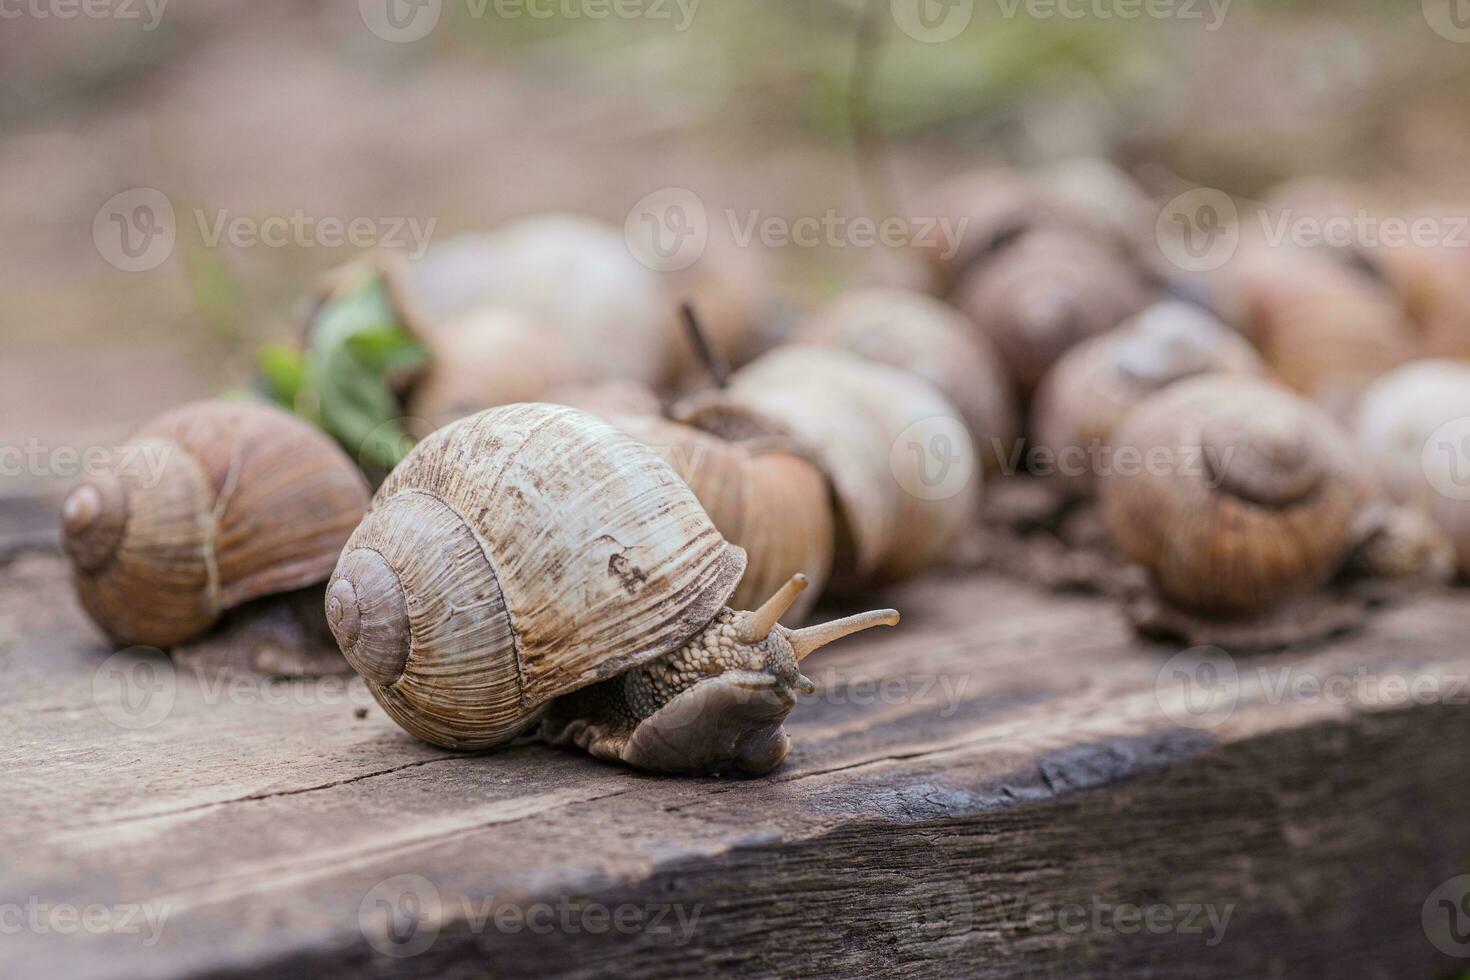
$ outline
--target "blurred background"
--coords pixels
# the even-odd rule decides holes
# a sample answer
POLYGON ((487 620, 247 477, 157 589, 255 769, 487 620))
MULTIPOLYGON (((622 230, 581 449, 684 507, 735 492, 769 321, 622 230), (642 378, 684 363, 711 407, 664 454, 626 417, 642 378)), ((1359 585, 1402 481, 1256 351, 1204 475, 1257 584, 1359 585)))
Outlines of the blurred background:
MULTIPOLYGON (((0 0, 0 429, 0 446, 81 447, 115 442, 139 421, 179 401, 249 384, 260 344, 296 335, 302 299, 321 275, 361 251, 323 221, 414 244, 545 210, 584 212, 621 226, 639 200, 668 187, 692 190, 715 215, 883 217, 945 176, 993 161, 1034 168, 1087 157, 1112 160, 1160 200, 1200 185, 1248 198, 1297 173, 1369 184, 1386 199, 1465 201, 1469 152, 1470 6, 1461 0, 1389 3, 1366 0, 722 0, 0 0), (164 252, 127 256, 105 246, 107 201, 157 194, 174 210, 176 235, 164 252), (306 228, 259 241, 230 230, 269 226, 306 228)), ((881 274, 876 249, 824 243, 763 249, 759 267, 796 306, 881 274)), ((44 475, 6 473, 0 494, 32 488, 44 475)), ((702 262, 750 262, 714 241, 702 262)))

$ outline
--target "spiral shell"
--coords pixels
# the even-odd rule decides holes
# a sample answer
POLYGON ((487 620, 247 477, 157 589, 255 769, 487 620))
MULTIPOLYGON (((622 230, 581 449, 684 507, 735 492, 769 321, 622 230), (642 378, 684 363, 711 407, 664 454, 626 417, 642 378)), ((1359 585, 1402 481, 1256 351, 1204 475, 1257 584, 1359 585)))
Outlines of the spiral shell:
POLYGON ((1073 466, 1084 460, 1071 458, 1110 450, 1113 431, 1134 406, 1152 394, 1189 377, 1210 373, 1255 376, 1265 373, 1259 357, 1245 340, 1200 308, 1177 302, 1158 303, 1114 330, 1080 344, 1068 351, 1040 384, 1032 408, 1034 441, 1055 456, 1056 485, 1073 496, 1089 496, 1095 488, 1099 466, 1073 466))
POLYGON ((421 442, 383 485, 345 549, 327 590, 327 619, 344 654, 388 713, 406 729, 430 743, 453 748, 479 748, 499 744, 530 726, 548 701, 669 653, 705 629, 735 590, 745 567, 745 553, 725 541, 683 482, 655 453, 603 421, 570 408, 522 403, 493 409, 454 423, 421 442))
POLYGON ((1389 497, 1428 516, 1454 544, 1462 574, 1470 570, 1470 447, 1465 440, 1470 434, 1470 361, 1437 359, 1413 362, 1384 375, 1364 392, 1356 416, 1355 429, 1358 441, 1389 497))
POLYGON ((931 383, 959 409, 973 439, 992 471, 999 469, 1019 434, 1019 420, 1014 391, 997 354, 986 339, 976 333, 964 317, 946 305, 921 293, 899 289, 868 289, 849 293, 823 307, 799 324, 791 342, 843 348, 871 360, 904 370, 931 383))
POLYGON ((1110 329, 1142 309, 1150 299, 1149 291, 1136 271, 1116 251, 1089 238, 1071 232, 1046 229, 1032 232, 960 281, 953 296, 955 303, 995 345, 1022 393, 1028 395, 1051 366, 1073 345, 1110 329))
POLYGON ((1150 570, 1163 596, 1182 608, 1210 615, 1254 614, 1322 584, 1340 568, 1351 544, 1354 519, 1367 497, 1367 479, 1349 439, 1321 409, 1271 384, 1213 375, 1181 382, 1145 400, 1126 419, 1115 434, 1118 464, 1103 479, 1101 492, 1104 520, 1113 540, 1126 557, 1150 570))
POLYGON ((737 609, 753 609, 793 577, 802 574, 811 587, 797 598, 784 618, 789 624, 803 621, 824 590, 830 573, 834 546, 834 522, 828 486, 818 467, 781 440, 765 438, 731 442, 688 425, 652 416, 617 415, 609 420, 661 455, 689 486, 719 531, 729 541, 745 550, 749 566, 730 602, 737 609))
POLYGON ((88 614, 116 643, 171 647, 204 633, 224 611, 254 599, 309 586, 328 578, 342 547, 367 508, 369 490, 361 473, 333 442, 310 425, 276 408, 248 402, 204 401, 179 407, 143 426, 115 455, 109 471, 74 487, 62 506, 63 544, 72 564, 77 595, 88 614))
POLYGON ((774 350, 735 374, 728 390, 691 399, 675 407, 674 416, 708 430, 734 436, 744 414, 753 432, 780 430, 792 437, 819 462, 836 495, 838 527, 833 584, 838 590, 851 591, 912 576, 940 559, 973 516, 980 497, 982 472, 957 408, 923 380, 842 350, 792 345, 774 350), (943 450, 938 460, 930 449, 943 450), (930 472, 937 464, 940 478, 930 472))

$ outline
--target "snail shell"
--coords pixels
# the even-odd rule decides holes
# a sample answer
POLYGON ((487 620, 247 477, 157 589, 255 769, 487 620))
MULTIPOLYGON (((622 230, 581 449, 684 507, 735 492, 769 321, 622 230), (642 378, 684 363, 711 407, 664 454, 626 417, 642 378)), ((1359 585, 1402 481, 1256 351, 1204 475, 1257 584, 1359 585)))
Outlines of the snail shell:
POLYGON ((1178 302, 1165 302, 1153 306, 1116 329, 1078 345, 1066 353, 1039 386, 1032 408, 1034 440, 1057 456, 1056 484, 1074 496, 1091 496, 1098 476, 1091 464, 1077 471, 1064 461, 1066 454, 1109 449, 1113 431, 1132 408, 1155 392, 1190 377, 1212 373, 1248 376, 1263 375, 1264 367, 1250 344, 1201 308, 1178 302))
POLYGON ((998 470, 1020 432, 1014 392, 1001 361, 988 341, 976 333, 964 317, 942 302, 918 292, 899 289, 868 289, 847 294, 816 311, 796 328, 791 342, 837 347, 908 372, 930 382, 959 409, 976 446, 981 447, 988 469, 998 470))
POLYGON ((1115 250, 1077 233, 1047 229, 1031 232, 959 281, 953 301, 995 345, 1023 394, 1029 394, 1052 365, 1074 344, 1110 329, 1145 307, 1151 295, 1136 270, 1115 250))
POLYGON ((1181 382, 1143 401, 1116 430, 1117 464, 1103 479, 1101 489, 1104 521, 1122 554, 1151 571, 1163 597, 1185 609, 1209 615, 1255 614, 1322 584, 1340 568, 1352 544, 1354 520, 1367 496, 1365 475, 1349 439, 1323 410, 1284 390, 1263 382, 1213 375, 1181 382), (1124 458, 1135 459, 1138 465, 1124 467, 1124 458))
POLYGON ((480 307, 443 325, 426 340, 431 356, 430 365, 411 391, 408 401, 409 414, 427 423, 429 431, 489 407, 539 399, 550 389, 573 382, 580 376, 577 359, 565 341, 557 332, 544 328, 524 314, 511 309, 480 307))
POLYGON ((1287 386, 1322 405, 1338 417, 1346 417, 1364 388, 1380 375, 1414 357, 1419 345, 1414 329, 1392 294, 1373 280, 1317 251, 1264 247, 1243 249, 1227 269, 1224 284, 1233 320, 1259 351, 1274 375, 1287 386))
POLYGON ((1444 533, 1455 547, 1462 574, 1470 569, 1470 468, 1464 440, 1470 424, 1454 425, 1458 420, 1470 418, 1470 361, 1436 359, 1409 363, 1383 376, 1365 391, 1358 408, 1355 427, 1358 442, 1391 500, 1424 512, 1444 533))
POLYGON ((749 563, 730 604, 738 609, 753 609, 794 576, 803 573, 811 586, 794 601, 786 618, 791 623, 804 619, 824 590, 830 573, 834 548, 834 521, 827 482, 815 464, 786 444, 787 440, 769 438, 729 441, 684 424, 652 416, 611 416, 610 421, 661 455, 692 490, 719 531, 729 541, 745 550, 749 563))
POLYGON ((1436 357, 1470 357, 1470 261, 1463 255, 1464 250, 1446 246, 1425 247, 1406 244, 1398 247, 1382 247, 1369 252, 1369 257, 1382 272, 1418 328, 1423 340, 1423 353, 1436 357))
POLYGON ((367 508, 369 490, 362 474, 334 443, 307 423, 273 407, 248 402, 206 401, 178 407, 142 427, 116 454, 110 471, 74 487, 62 505, 63 544, 72 564, 77 593, 88 614, 116 643, 170 647, 205 633, 224 611, 254 599, 311 585, 329 577, 342 547, 367 508), (151 459, 162 463, 155 473, 144 464, 151 459))
POLYGON ((751 433, 782 431, 793 438, 816 459, 833 487, 837 504, 837 549, 833 578, 834 588, 849 591, 910 577, 941 558, 978 507, 982 474, 958 409, 922 379, 842 350, 793 345, 774 350, 733 375, 729 389, 693 398, 675 407, 676 418, 728 436, 737 435, 744 417, 751 433), (939 465, 941 478, 936 484, 931 468, 939 465), (935 459, 931 448, 943 449, 943 458, 935 459))
POLYGON ((492 232, 464 235, 435 246, 417 261, 387 260, 396 305, 406 310, 415 329, 426 338, 471 309, 489 305, 517 311, 556 335, 575 359, 580 380, 623 378, 654 384, 666 372, 669 306, 655 273, 634 259, 620 231, 596 221, 575 215, 551 214, 513 221, 492 232))
POLYGON ((430 743, 453 748, 480 748, 502 743, 535 722, 546 702, 672 652, 705 629, 735 590, 746 565, 745 553, 725 541, 679 477, 650 450, 603 421, 568 407, 520 404, 493 409, 454 423, 421 442, 380 488, 365 519, 349 540, 327 590, 327 619, 346 657, 387 712, 406 729, 430 743))

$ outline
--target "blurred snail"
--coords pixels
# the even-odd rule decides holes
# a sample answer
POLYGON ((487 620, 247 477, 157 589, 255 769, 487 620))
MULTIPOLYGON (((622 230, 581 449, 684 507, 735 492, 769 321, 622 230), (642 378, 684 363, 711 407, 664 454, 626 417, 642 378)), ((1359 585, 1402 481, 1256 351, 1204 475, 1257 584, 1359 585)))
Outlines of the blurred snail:
POLYGON ((181 406, 142 426, 118 452, 109 472, 83 481, 66 496, 61 513, 63 544, 72 565, 77 593, 85 610, 115 643, 172 647, 205 633, 224 612, 251 600, 326 581, 346 540, 366 511, 369 487, 354 462, 323 434, 285 411, 250 402, 206 401, 181 406), (152 471, 142 462, 152 459, 159 464, 152 471))
POLYGON ((1409 363, 1385 375, 1367 389, 1357 408, 1355 429, 1358 441, 1390 498, 1429 517, 1441 529, 1456 549, 1461 574, 1470 573, 1470 445, 1466 441, 1470 428, 1470 414, 1470 361, 1437 359, 1409 363))
POLYGON ((1184 609, 1209 616, 1241 616, 1261 613, 1323 584, 1340 569, 1355 542, 1355 523, 1368 494, 1360 461, 1348 438, 1322 409, 1272 384, 1216 374, 1179 382, 1142 402, 1115 431, 1116 463, 1100 484, 1104 521, 1116 546, 1127 558, 1149 570, 1163 598, 1184 609))
POLYGON ((1087 465, 1085 454, 1111 449, 1113 431, 1134 406, 1154 393, 1187 378, 1210 373, 1251 376, 1265 373, 1259 357, 1246 341, 1207 312, 1192 305, 1172 301, 1154 305, 1117 328, 1074 347, 1066 353, 1040 383, 1032 408, 1033 441, 1055 455, 1056 486, 1070 496, 1090 496, 1096 486, 1098 466, 1087 465), (1069 454, 1081 456, 1071 466, 1069 454))
MULTIPOLYGON (((515 312, 538 325, 542 341, 561 340, 555 358, 570 354, 578 379, 625 378, 652 384, 660 381, 667 369, 670 307, 656 274, 633 258, 620 231, 586 217, 551 214, 515 220, 487 233, 467 234, 436 245, 418 260, 384 258, 386 273, 397 306, 406 312, 410 327, 427 341, 442 330, 455 330, 457 317, 488 306, 515 312)), ((506 399, 498 397, 484 404, 502 404, 506 399)), ((528 349, 517 344, 516 351, 524 357, 528 349)))
POLYGON ((1336 416, 1345 417, 1364 388, 1378 376, 1415 356, 1418 345, 1415 329, 1391 293, 1380 284, 1321 252, 1295 248, 1261 246, 1251 249, 1243 247, 1222 275, 1228 315, 1260 352, 1274 376, 1295 391, 1323 405, 1336 416))
POLYGON ((799 660, 827 643, 870 626, 897 623, 897 613, 886 609, 803 630, 789 630, 776 623, 806 585, 795 577, 756 612, 734 612, 726 606, 746 566, 744 551, 726 542, 676 474, 651 451, 604 421, 567 407, 523 403, 489 410, 440 430, 418 445, 382 486, 344 550, 327 590, 326 616, 343 653, 390 716, 409 731, 436 745, 465 750, 500 745, 539 722, 543 739, 658 772, 767 772, 780 763, 789 745, 781 724, 810 682, 799 673, 799 660))
POLYGON ((411 388, 407 401, 408 415, 426 422, 430 431, 485 408, 503 404, 539 399, 557 386, 570 384, 581 378, 576 356, 563 336, 511 308, 479 307, 444 323, 425 342, 431 356, 428 368, 411 388))
POLYGON ((674 407, 675 418, 729 438, 780 431, 792 437, 816 459, 832 486, 836 498, 837 538, 833 585, 844 592, 908 578, 933 564, 947 551, 978 508, 982 475, 970 438, 956 408, 936 389, 913 375, 842 350, 792 344, 770 352, 734 374, 727 389, 690 398, 674 407))
POLYGON ((996 346, 1023 395, 1029 395, 1044 374, 1072 345, 1109 330, 1144 307, 1151 297, 1148 288, 1136 270, 1117 251, 1090 238, 1063 230, 1034 230, 958 282, 953 301, 996 346))
POLYGON ((1367 256, 1394 290, 1418 330, 1423 355, 1436 357, 1470 357, 1470 261, 1463 249, 1443 245, 1428 247, 1406 243, 1392 247, 1379 247, 1368 252, 1367 256))
POLYGON ((843 348, 876 362, 904 370, 931 383, 958 408, 974 442, 992 470, 999 469, 1020 431, 1013 389, 997 354, 963 317, 947 305, 922 293, 899 289, 867 289, 848 293, 818 309, 796 327, 790 342, 843 348))

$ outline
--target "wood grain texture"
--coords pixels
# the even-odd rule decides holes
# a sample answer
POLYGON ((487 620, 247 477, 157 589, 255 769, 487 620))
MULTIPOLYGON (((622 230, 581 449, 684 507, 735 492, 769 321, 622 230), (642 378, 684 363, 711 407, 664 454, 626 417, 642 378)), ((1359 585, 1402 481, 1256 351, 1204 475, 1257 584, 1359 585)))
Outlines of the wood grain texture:
POLYGON ((28 545, 0 565, 0 791, 8 804, 0 834, 0 975, 18 977, 675 975, 711 969, 745 974, 1120 977, 1394 977, 1446 975, 1457 964, 1426 939, 1420 912, 1435 886, 1470 869, 1470 712, 1466 712, 1470 607, 1461 596, 1431 596, 1377 615, 1365 633, 1310 651, 1235 661, 1239 696, 1228 716, 1191 715, 1158 676, 1176 650, 1139 644, 1106 601, 1051 596, 991 575, 940 575, 883 596, 906 615, 901 628, 867 635, 806 662, 822 691, 798 706, 790 724, 793 755, 773 777, 754 781, 654 778, 526 743, 495 753, 456 755, 418 743, 391 723, 356 680, 283 681, 174 668, 160 654, 112 652, 75 608, 59 557, 28 545), (23 921, 35 908, 103 906, 112 935, 64 934, 23 921), (1320 698, 1300 678, 1420 678, 1426 692, 1406 703, 1364 685, 1320 698), (156 944, 145 919, 121 922, 131 906, 164 918, 156 944), (1148 928, 1122 906, 1139 906, 1172 926, 1148 928))

